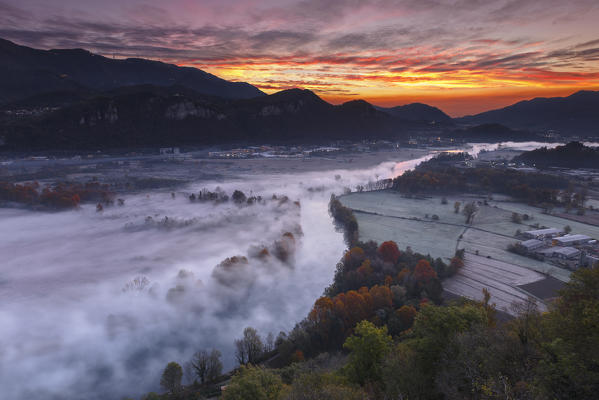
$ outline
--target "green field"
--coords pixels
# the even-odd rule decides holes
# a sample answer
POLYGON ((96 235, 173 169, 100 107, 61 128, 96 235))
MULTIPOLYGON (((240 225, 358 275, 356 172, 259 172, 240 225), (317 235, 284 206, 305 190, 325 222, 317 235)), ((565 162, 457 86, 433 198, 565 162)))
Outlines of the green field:
POLYGON ((599 239, 599 227, 568 220, 555 216, 542 214, 540 209, 516 202, 504 196, 493 196, 493 200, 488 200, 488 205, 480 204, 472 225, 465 225, 465 215, 454 213, 454 202, 459 201, 462 205, 470 201, 483 202, 485 198, 466 195, 460 196, 447 196, 447 204, 441 204, 441 197, 435 196, 422 199, 406 198, 396 192, 388 190, 374 192, 352 193, 341 197, 340 201, 346 206, 353 209, 358 222, 360 240, 373 240, 379 242, 394 239, 402 249, 409 246, 415 251, 435 257, 450 258, 454 253, 456 248, 465 248, 467 253, 475 254, 550 275, 565 282, 569 279, 570 271, 560 268, 548 263, 517 255, 507 251, 508 245, 517 241, 515 234, 517 230, 524 231, 534 229, 533 224, 550 227, 562 228, 568 224, 574 233, 585 234, 599 239), (531 219, 522 223, 513 223, 511 217, 513 212, 530 215, 531 219), (433 220, 432 215, 437 215, 439 219, 433 220))

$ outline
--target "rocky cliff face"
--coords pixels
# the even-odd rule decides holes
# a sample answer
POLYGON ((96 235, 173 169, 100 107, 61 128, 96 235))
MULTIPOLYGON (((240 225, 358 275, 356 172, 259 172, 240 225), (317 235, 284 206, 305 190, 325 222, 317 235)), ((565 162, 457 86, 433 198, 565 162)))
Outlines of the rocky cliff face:
POLYGON ((88 126, 92 127, 104 122, 109 124, 113 124, 117 122, 119 118, 117 107, 111 102, 106 106, 91 112, 87 112, 83 114, 79 120, 79 126, 88 126))
POLYGON ((205 118, 213 118, 216 114, 213 110, 194 103, 190 101, 183 101, 178 103, 177 103, 170 106, 166 108, 165 116, 167 119, 178 120, 183 120, 190 117, 205 118))

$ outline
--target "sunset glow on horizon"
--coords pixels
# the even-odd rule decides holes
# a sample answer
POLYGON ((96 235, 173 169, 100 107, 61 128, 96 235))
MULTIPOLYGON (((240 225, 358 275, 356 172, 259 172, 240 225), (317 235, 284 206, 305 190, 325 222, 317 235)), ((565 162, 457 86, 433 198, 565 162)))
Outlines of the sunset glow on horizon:
POLYGON ((177 0, 166 3, 156 0, 115 1, 60 0, 50 3, 41 0, 0 1, 0 37, 37 48, 65 48, 80 47, 106 56, 150 58, 202 69, 225 79, 250 83, 267 93, 298 87, 312 90, 332 104, 361 98, 383 107, 419 102, 436 106, 453 116, 472 114, 535 97, 566 96, 577 90, 599 90, 599 32, 596 27, 599 16, 599 2, 586 0, 564 2, 555 0, 537 1, 526 0, 489 2, 474 0, 448 1, 420 0, 391 1, 385 0, 353 1, 230 1, 203 1, 177 0))

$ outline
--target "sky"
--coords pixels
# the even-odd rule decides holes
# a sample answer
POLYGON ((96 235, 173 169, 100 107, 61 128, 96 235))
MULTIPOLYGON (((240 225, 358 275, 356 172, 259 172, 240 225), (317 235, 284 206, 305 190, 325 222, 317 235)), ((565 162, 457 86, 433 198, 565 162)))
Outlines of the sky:
POLYGON ((421 102, 437 106, 452 116, 462 116, 508 105, 520 100, 536 97, 564 96, 583 89, 599 91, 599 2, 595 0, 395 0, 262 0, 101 0, 0 0, 0 37, 21 44, 43 49, 80 47, 111 57, 142 57, 199 68, 229 80, 249 82, 267 93, 295 87, 310 89, 333 104, 362 98, 381 107, 421 102))

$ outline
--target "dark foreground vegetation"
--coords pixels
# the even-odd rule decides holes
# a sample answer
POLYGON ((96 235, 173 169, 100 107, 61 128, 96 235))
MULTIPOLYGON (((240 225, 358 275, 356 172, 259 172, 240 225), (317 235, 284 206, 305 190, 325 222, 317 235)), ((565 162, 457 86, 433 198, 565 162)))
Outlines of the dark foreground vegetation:
MULTIPOLYGON (((222 390, 222 399, 486 399, 595 399, 599 383, 599 267, 577 270, 547 313, 540 314, 533 301, 517 306, 519 317, 506 321, 499 319, 488 295, 482 303, 461 300, 441 306, 426 301, 414 306, 404 306, 394 311, 401 325, 396 329, 391 321, 380 318, 381 310, 389 309, 394 300, 371 296, 372 307, 382 307, 370 316, 366 313, 354 316, 347 334, 341 329, 329 328, 337 317, 336 310, 343 307, 342 301, 326 297, 319 299, 309 317, 286 337, 282 335, 277 339, 274 351, 261 355, 284 354, 291 350, 290 341, 299 348, 315 334, 318 345, 308 356, 300 350, 294 351, 285 366, 270 369, 263 361, 265 357, 246 358, 222 390), (319 331, 344 337, 342 346, 333 338, 322 341, 319 331), (311 331, 306 324, 317 329, 311 331)), ((161 382, 167 393, 146 395, 145 399, 200 399, 210 389, 215 396, 220 388, 197 382, 190 386, 181 386, 182 367, 172 362, 166 368, 161 382)), ((249 327, 237 344, 238 354, 264 346, 256 332, 249 327)), ((358 301, 351 310, 365 310, 358 301)))

